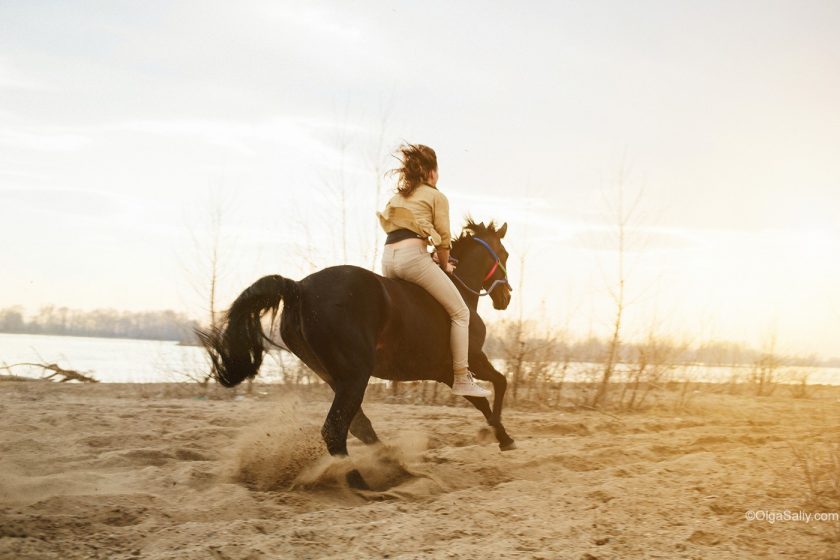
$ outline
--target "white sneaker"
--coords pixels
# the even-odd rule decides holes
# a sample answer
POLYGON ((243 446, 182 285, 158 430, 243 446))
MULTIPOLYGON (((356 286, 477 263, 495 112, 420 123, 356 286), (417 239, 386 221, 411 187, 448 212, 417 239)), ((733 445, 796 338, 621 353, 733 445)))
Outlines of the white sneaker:
POLYGON ((487 390, 476 383, 471 372, 467 372, 466 374, 456 374, 454 377, 454 381, 452 387, 453 394, 461 396, 488 397, 491 395, 491 391, 487 390))

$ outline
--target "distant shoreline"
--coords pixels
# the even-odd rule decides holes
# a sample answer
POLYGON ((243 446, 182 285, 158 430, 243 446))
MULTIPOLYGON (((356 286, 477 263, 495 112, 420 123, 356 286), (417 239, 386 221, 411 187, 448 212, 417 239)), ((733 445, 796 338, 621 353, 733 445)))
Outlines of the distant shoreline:
POLYGON ((73 334, 53 333, 18 331, 0 331, 0 335, 42 336, 47 337, 77 338, 84 339, 105 339, 162 342, 174 342, 181 346, 200 346, 199 342, 193 342, 175 338, 130 337, 126 336, 94 334, 89 335, 83 334, 73 334))
MULTIPOLYGON (((174 342, 176 346, 200 348, 202 344, 196 339, 189 340, 173 338, 154 338, 130 337, 114 335, 97 335, 23 332, 0 331, 0 335, 54 337, 62 338, 116 340, 125 341, 152 342, 174 342)), ((749 361, 726 363, 713 363, 698 361, 686 361, 673 364, 678 367, 690 367, 694 366, 712 368, 753 368, 755 364, 749 361)), ((783 364, 783 367, 794 368, 800 368, 829 369, 840 368, 840 361, 834 357, 814 364, 804 365, 795 363, 789 364, 783 364)), ((603 363, 596 360, 586 359, 570 359, 568 363, 581 364, 591 364, 595 365, 603 363)), ((625 366, 633 366, 633 361, 622 360, 615 363, 625 366)), ((491 354, 490 359, 495 360, 504 360, 505 357, 491 354)), ((558 359, 550 361, 563 362, 558 359)))

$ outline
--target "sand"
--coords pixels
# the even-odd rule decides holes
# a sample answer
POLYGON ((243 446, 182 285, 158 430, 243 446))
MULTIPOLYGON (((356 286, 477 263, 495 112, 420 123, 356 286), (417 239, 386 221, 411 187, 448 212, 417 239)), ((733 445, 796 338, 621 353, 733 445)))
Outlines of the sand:
POLYGON ((349 461, 327 459, 317 434, 329 404, 324 391, 297 392, 280 386, 257 386, 254 396, 218 399, 195 398, 195 389, 163 385, 86 385, 37 382, 2 382, 0 390, 0 559, 86 558, 219 559, 306 558, 777 558, 830 558, 840 551, 840 522, 746 520, 747 511, 800 512, 840 511, 830 486, 827 454, 840 442, 840 404, 835 393, 808 400, 701 393, 680 409, 663 401, 650 411, 609 415, 586 409, 506 411, 506 425, 520 448, 503 453, 483 429, 480 414, 471 408, 366 402, 365 409, 386 446, 367 447, 351 438, 349 461), (344 487, 342 475, 353 462, 374 489, 361 493, 344 487), (817 487, 809 486, 795 449, 818 475, 817 487))

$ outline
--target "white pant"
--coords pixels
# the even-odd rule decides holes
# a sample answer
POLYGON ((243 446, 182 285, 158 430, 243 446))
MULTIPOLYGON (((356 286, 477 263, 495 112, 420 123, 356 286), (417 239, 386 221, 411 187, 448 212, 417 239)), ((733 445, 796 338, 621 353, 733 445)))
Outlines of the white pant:
POLYGON ((454 373, 465 373, 468 367, 469 323, 469 310, 457 288, 447 275, 432 259, 425 247, 409 246, 394 248, 386 244, 382 259, 382 272, 385 277, 403 279, 421 286, 443 305, 451 319, 450 343, 453 361, 454 373))

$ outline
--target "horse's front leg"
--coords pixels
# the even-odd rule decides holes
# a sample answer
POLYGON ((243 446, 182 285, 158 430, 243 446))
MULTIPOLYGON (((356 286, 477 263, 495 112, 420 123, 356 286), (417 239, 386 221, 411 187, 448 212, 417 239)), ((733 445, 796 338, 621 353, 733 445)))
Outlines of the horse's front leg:
POLYGON ((497 420, 490 408, 489 401, 483 397, 479 397, 465 396, 464 398, 473 404, 477 409, 483 413, 488 423, 494 430, 495 436, 499 442, 499 446, 502 451, 506 451, 516 449, 516 445, 513 439, 507 433, 501 422, 497 420))
POLYGON ((477 379, 489 381, 494 385, 494 402, 492 410, 487 399, 480 397, 464 397, 483 413, 489 425, 493 428, 502 451, 512 450, 516 448, 515 442, 507 433, 501 421, 501 412, 507 384, 506 378, 493 367, 483 351, 480 355, 472 355, 470 361, 470 367, 477 379))

